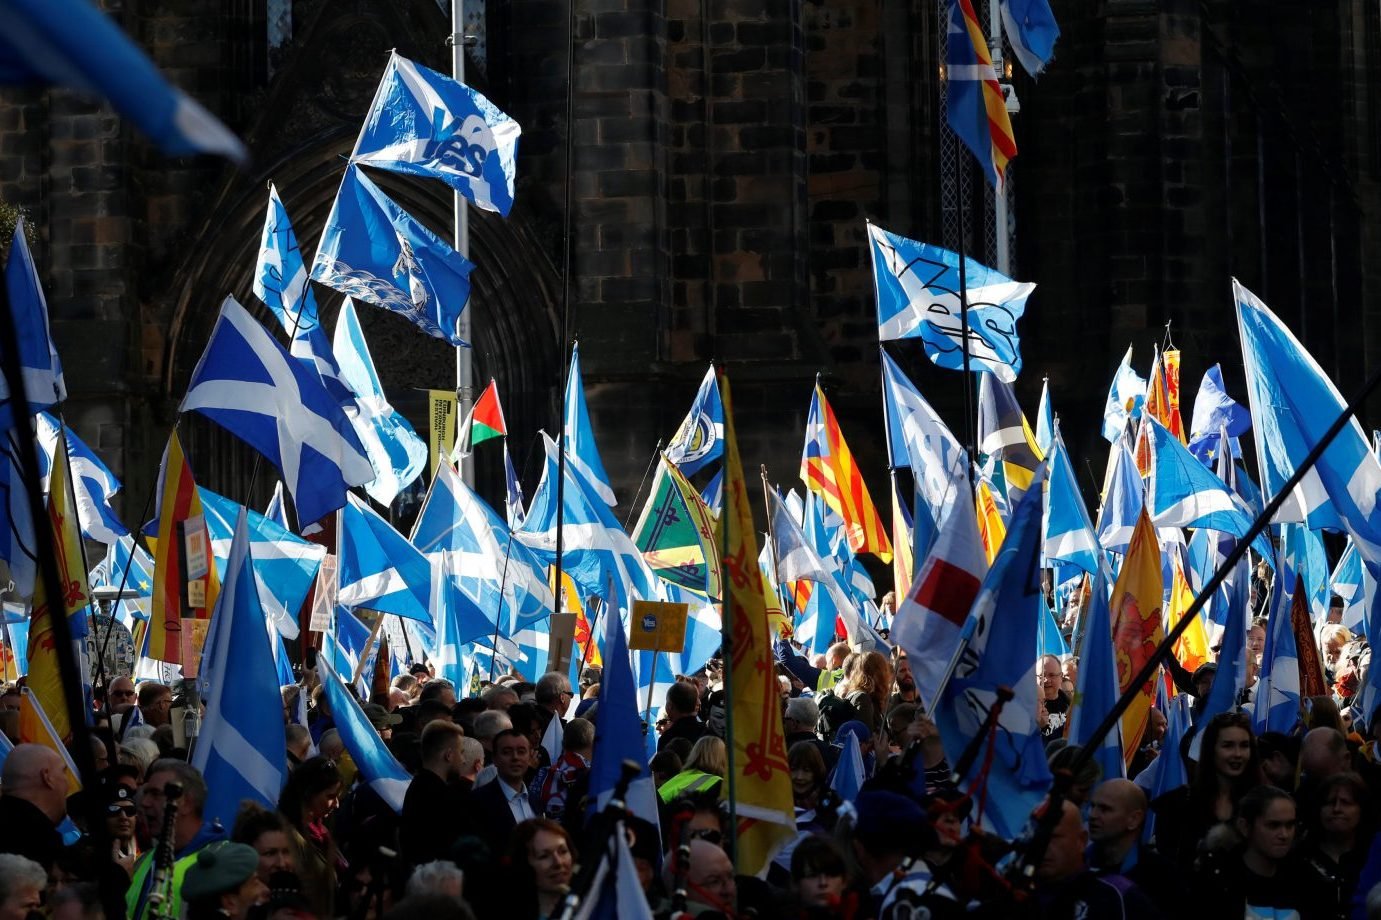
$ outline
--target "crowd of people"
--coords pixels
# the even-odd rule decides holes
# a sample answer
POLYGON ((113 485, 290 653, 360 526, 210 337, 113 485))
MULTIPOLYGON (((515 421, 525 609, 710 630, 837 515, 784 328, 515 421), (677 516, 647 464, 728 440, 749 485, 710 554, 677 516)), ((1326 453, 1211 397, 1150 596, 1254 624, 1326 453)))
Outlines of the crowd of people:
MULTIPOLYGON (((1174 915, 1291 918, 1381 917, 1381 846, 1373 848, 1381 783, 1378 743, 1349 718, 1350 696, 1308 700, 1295 733, 1255 734, 1243 710, 1201 718, 1192 747, 1162 751, 1166 720, 1156 712, 1125 777, 1104 778, 1090 760, 1032 815, 1041 832, 1013 841, 983 833, 973 799, 960 790, 902 651, 854 651, 842 642, 812 661, 787 639, 774 646, 797 831, 763 875, 736 874, 721 660, 675 682, 649 730, 658 735, 650 770, 658 792, 658 822, 628 815, 623 828, 648 909, 661 917, 1166 917, 1174 915), (1189 782, 1151 801, 1145 775, 1158 758, 1183 758, 1189 782), (839 783, 840 759, 856 745, 863 768, 861 790, 839 783)), ((0 767, 0 920, 47 916, 91 920, 118 912, 137 920, 225 918, 558 918, 585 859, 605 851, 588 797, 601 674, 587 667, 578 686, 554 671, 532 683, 517 673, 481 684, 467 697, 419 664, 363 703, 370 725, 413 776, 398 814, 362 779, 312 672, 282 691, 290 773, 274 809, 246 802, 230 823, 204 813, 208 789, 172 730, 175 687, 120 677, 99 692, 92 747, 99 780, 69 798, 64 760, 45 746, 17 744, 0 767), (552 720, 559 720, 560 752, 549 752, 552 720), (308 724, 296 720, 302 693, 310 697, 308 724), (111 841, 110 853, 94 851, 96 838, 111 841)), ((1078 662, 1049 655, 1035 669, 1052 769, 1081 761, 1064 736, 1078 662)), ((14 738, 19 695, 0 693, 0 731, 14 738)), ((1198 715, 1209 682, 1197 672, 1183 678, 1198 715)), ((1336 689, 1343 674, 1339 653, 1330 666, 1336 689)), ((1367 722, 1381 737, 1381 717, 1367 722)))

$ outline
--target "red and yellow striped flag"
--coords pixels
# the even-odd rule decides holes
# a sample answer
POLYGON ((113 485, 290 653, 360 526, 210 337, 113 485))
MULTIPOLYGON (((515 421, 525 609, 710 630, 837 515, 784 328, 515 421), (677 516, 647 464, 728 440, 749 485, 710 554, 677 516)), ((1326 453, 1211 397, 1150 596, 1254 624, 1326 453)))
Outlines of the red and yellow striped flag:
MULTIPOLYGON (((1162 609, 1164 593, 1160 552, 1156 531, 1143 507, 1132 537, 1110 601, 1113 620, 1113 639, 1120 693, 1126 693, 1135 675, 1146 663, 1164 637, 1162 609)), ((1124 755, 1129 762, 1138 749, 1149 719, 1149 712, 1155 697, 1155 681, 1153 677, 1140 688, 1134 701, 1124 714, 1121 721, 1124 755)))
POLYGON ((760 575, 756 534, 734 427, 731 394, 727 377, 721 374, 719 381, 724 412, 724 457, 725 509, 719 525, 725 528, 723 569, 727 587, 723 604, 727 649, 731 659, 728 686, 732 716, 733 742, 730 767, 735 798, 737 871, 742 874, 758 875, 785 843, 796 837, 792 786, 786 752, 765 593, 765 579, 760 575))
POLYGON ((154 569, 147 657, 169 663, 184 664, 191 651, 184 635, 183 619, 205 619, 213 608, 218 586, 210 556, 211 550, 200 498, 175 429, 165 450, 158 486, 158 537, 153 547, 154 569), (188 546, 196 547, 197 540, 208 570, 204 579, 205 597, 201 606, 192 606, 188 601, 188 546))
POLYGON ((820 496, 845 522, 850 547, 856 553, 871 552, 886 563, 892 560, 892 547, 875 505, 823 391, 817 382, 808 418, 806 436, 799 475, 807 487, 820 496))

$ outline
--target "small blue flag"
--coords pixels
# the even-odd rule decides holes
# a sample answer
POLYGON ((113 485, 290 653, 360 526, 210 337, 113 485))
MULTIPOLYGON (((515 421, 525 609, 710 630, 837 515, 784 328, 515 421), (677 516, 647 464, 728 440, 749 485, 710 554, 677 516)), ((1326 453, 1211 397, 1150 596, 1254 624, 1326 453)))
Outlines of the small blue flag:
MULTIPOLYGON (((25 223, 22 217, 16 224, 5 270, 5 277, 10 309, 17 339, 25 392, 31 414, 47 409, 67 398, 61 362, 51 338, 46 301, 26 239, 25 223)), ((0 375, 0 428, 13 427, 13 402, 6 379, 0 375)), ((7 30, 14 24, 6 22, 7 30)), ((0 48, 6 42, 0 38, 0 48)))
POLYGON ((1272 589, 1269 617, 1259 676, 1253 692, 1253 729, 1256 734, 1272 731, 1291 734, 1300 721, 1300 705, 1301 689, 1298 646, 1292 623, 1292 594, 1285 589, 1285 577, 1276 577, 1272 589))
MULTIPOLYGON (((1114 707, 1120 695, 1116 656, 1113 642, 1108 590, 1103 571, 1093 572, 1089 604, 1083 626, 1083 638, 1075 692, 1070 714, 1068 736, 1071 744, 1083 746, 1091 742, 1094 730, 1114 707)), ((1125 777, 1126 769, 1119 721, 1105 737, 1093 755, 1094 761, 1099 764, 1104 779, 1125 777)))
POLYGON ((1144 503, 1143 484, 1134 460, 1124 445, 1119 443, 1114 445, 1111 454, 1111 461, 1117 466, 1109 478, 1110 483, 1098 516, 1097 532, 1101 545, 1111 552, 1125 553, 1144 503))
POLYGON ((1221 446, 1221 429, 1226 428, 1229 440, 1231 456, 1236 457, 1242 455, 1238 438, 1249 430, 1251 423, 1250 412, 1226 393, 1220 365, 1215 364, 1205 372, 1193 405, 1188 446, 1189 451, 1207 466, 1221 446))
POLYGON ((580 368, 579 347, 578 343, 573 347, 569 375, 567 379, 563 416, 563 448, 567 453, 567 462, 572 464, 606 504, 613 506, 617 504, 608 475, 603 465, 593 432, 584 393, 583 379, 580 368))
MULTIPOLYGON (((397 813, 401 813, 404 799, 411 777, 390 751, 365 714, 359 702, 351 695, 330 663, 324 659, 319 659, 322 684, 329 707, 342 740, 368 786, 397 813)), ((281 701, 276 711, 281 714, 281 701)))
POLYGON ((641 773, 629 786, 626 802, 631 813, 654 824, 659 824, 657 792, 649 770, 644 736, 653 733, 652 727, 643 723, 623 625, 618 615, 605 615, 604 667, 595 719, 596 725, 595 743, 589 780, 589 793, 593 811, 603 808, 611 798, 620 776, 622 761, 631 760, 641 766, 641 773))
POLYGON ((1114 375, 1105 405, 1102 432, 1104 439, 1114 444, 1124 435, 1128 421, 1138 421, 1145 397, 1147 382, 1131 368, 1132 348, 1130 345, 1114 375))
POLYGON ((844 744, 830 781, 830 787, 838 796, 841 801, 853 802, 857 797, 865 781, 864 766, 858 736, 855 732, 848 732, 845 736, 844 744))
POLYGON ((340 517, 339 582, 338 603, 347 607, 363 607, 429 623, 432 576, 431 566, 427 559, 386 521, 354 495, 350 495, 340 517))
POLYGON ((711 366, 702 381, 689 412, 666 448, 666 457, 677 466, 684 475, 691 476, 723 455, 724 416, 715 369, 711 366))
POLYGON ((1000 8, 1005 32, 1014 53, 1025 71, 1033 77, 1041 72, 1053 56, 1054 46, 1061 32, 1054 17, 1048 0, 1000 0, 1000 8))
POLYGON ((1102 565, 1103 556, 1092 525, 1061 435, 1056 431, 1050 456, 1049 484, 1043 549, 1046 561, 1069 563, 1090 574, 1098 572, 1102 565))

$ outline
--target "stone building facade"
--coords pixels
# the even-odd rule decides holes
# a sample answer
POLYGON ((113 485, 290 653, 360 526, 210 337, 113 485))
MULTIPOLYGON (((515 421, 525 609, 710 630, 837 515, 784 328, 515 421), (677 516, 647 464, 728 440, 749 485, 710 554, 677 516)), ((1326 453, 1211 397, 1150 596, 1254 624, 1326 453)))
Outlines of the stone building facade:
MULTIPOLYGON (((991 259, 995 234, 981 180, 963 173, 942 122, 937 0, 576 0, 574 42, 568 40, 568 6, 551 0, 489 0, 470 80, 523 125, 517 205, 509 219, 471 211, 476 378, 496 377, 530 488, 540 467, 534 432, 555 427, 561 375, 565 200, 572 200, 568 329, 578 339, 596 432, 625 513, 658 440, 671 435, 711 359, 731 370, 746 461, 785 485, 794 482, 812 380, 820 374, 881 506, 887 499, 866 219, 912 237, 956 246, 962 223, 970 253, 991 259), (574 44, 573 161, 566 160, 567 49, 574 44)), ((1131 341, 1143 372, 1166 330, 1183 351, 1186 405, 1205 367, 1219 360, 1235 393, 1243 394, 1227 279, 1234 274, 1276 307, 1347 391, 1381 361, 1381 271, 1373 254, 1381 224, 1381 29, 1377 5, 1354 0, 1053 0, 1063 32, 1055 60, 1038 82, 1017 73, 1019 154, 1012 170, 1013 274, 1040 283, 1021 328, 1027 367, 1017 388, 1030 413, 1047 376, 1070 444, 1102 469, 1097 423, 1111 371, 1131 341)), ((71 393, 66 416, 127 483, 126 521, 137 521, 186 380, 227 293, 265 315, 249 290, 269 180, 276 183, 310 256, 389 49, 448 71, 448 14, 433 0, 102 0, 167 73, 245 137, 254 159, 244 172, 208 158, 165 160, 108 111, 64 93, 7 89, 0 96, 0 198, 27 212, 71 393)), ((422 430, 424 388, 454 385, 453 353, 394 316, 363 307, 361 317, 390 397, 422 430)), ((252 455, 197 418, 182 421, 195 471, 207 485, 242 499, 248 492, 252 455)), ((962 378, 929 366, 912 342, 887 346, 959 432, 962 378)), ((422 220, 449 236, 451 199, 444 186, 384 175, 379 184, 422 220)), ((497 462, 480 457, 481 491, 499 495, 497 462)), ((324 315, 332 323, 339 298, 318 288, 324 315)), ((261 475, 252 498, 259 503, 272 484, 261 475)))

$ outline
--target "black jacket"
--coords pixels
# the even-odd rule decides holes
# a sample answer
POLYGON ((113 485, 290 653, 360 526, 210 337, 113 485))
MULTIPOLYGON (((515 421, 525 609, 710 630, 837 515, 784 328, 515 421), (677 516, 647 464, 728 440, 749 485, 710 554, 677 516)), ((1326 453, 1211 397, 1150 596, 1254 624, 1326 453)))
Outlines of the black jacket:
POLYGON ((53 822, 34 805, 29 802, 10 795, 0 795, 0 852, 21 855, 38 863, 51 873, 54 863, 64 845, 61 836, 53 822))

